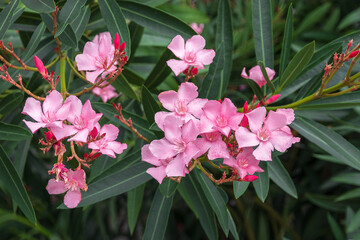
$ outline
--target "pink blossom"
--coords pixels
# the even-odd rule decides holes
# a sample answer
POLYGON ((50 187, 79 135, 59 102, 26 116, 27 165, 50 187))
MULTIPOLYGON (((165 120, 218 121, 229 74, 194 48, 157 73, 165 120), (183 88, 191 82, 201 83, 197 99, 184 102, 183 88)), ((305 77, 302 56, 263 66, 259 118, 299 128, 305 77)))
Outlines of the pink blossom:
MULTIPOLYGON (((111 85, 109 85, 103 88, 96 87, 92 90, 93 94, 97 95, 97 96, 101 97, 102 101, 105 103, 110 99, 111 99, 118 96, 119 95, 115 92, 115 88, 111 85)), ((107 84, 107 83, 105 80, 100 86, 107 84)))
POLYGON ((61 128, 53 128, 52 131, 58 140, 72 135, 75 135, 67 141, 87 142, 87 138, 89 134, 98 123, 99 119, 102 117, 102 113, 97 113, 92 109, 91 104, 88 99, 83 106, 81 102, 76 96, 70 96, 65 100, 65 104, 70 102, 71 104, 70 114, 65 118, 73 125, 64 125, 64 128, 60 129, 61 128))
POLYGON ((228 136, 231 130, 236 130, 238 127, 243 117, 243 115, 237 112, 237 109, 230 99, 226 98, 221 104, 219 101, 211 100, 207 102, 203 108, 204 113, 200 119, 201 133, 204 133, 218 131, 227 136, 228 136))
MULTIPOLYGON (((249 75, 247 75, 245 68, 245 66, 243 69, 241 75, 243 78, 250 79, 256 82, 259 86, 260 87, 264 86, 267 83, 262 73, 260 66, 256 65, 258 66, 255 66, 249 70, 249 75)), ((269 78, 269 80, 272 80, 275 75, 275 71, 267 67, 265 69, 269 78)))
POLYGON ((265 120, 266 111, 265 107, 260 107, 247 114, 249 125, 251 132, 246 128, 240 127, 236 130, 235 135, 239 148, 247 147, 258 146, 253 153, 253 154, 257 160, 263 160, 267 161, 271 160, 271 152, 275 149, 281 152, 283 152, 299 139, 292 136, 291 131, 285 130, 284 132, 287 122, 287 117, 283 114, 270 111, 268 115, 265 120))
POLYGON ((104 137, 97 141, 92 142, 88 144, 88 148, 91 149, 98 150, 103 154, 107 155, 113 158, 116 158, 115 153, 117 154, 121 154, 127 147, 127 145, 114 141, 118 138, 119 129, 113 125, 111 124, 107 124, 109 125, 103 125, 103 126, 100 130, 100 136, 105 135, 104 137))
POLYGON ((46 97, 41 108, 41 102, 33 98, 28 98, 25 103, 24 109, 23 109, 22 113, 28 115, 37 122, 32 122, 24 120, 23 121, 32 132, 33 133, 37 131, 38 129, 46 127, 49 128, 63 128, 63 124, 62 120, 65 120, 68 116, 70 109, 70 103, 63 104, 63 98, 61 94, 55 90, 46 97))
POLYGON ((255 151, 251 148, 242 148, 238 154, 235 159, 232 157, 224 159, 223 163, 231 167, 235 168, 240 176, 241 180, 242 179, 247 175, 251 175, 255 173, 256 172, 261 172, 265 171, 258 166, 260 161, 255 158, 252 153, 255 151))
POLYGON ((66 192, 64 199, 64 204, 69 208, 74 208, 80 203, 81 199, 81 193, 80 189, 87 191, 87 186, 85 181, 86 177, 85 171, 81 169, 74 171, 70 170, 63 173, 63 179, 65 180, 60 180, 50 179, 46 188, 49 194, 61 194, 66 192))
POLYGON ((197 158, 207 152, 207 156, 209 160, 213 160, 219 158, 228 158, 231 156, 230 155, 225 142, 222 140, 222 136, 221 133, 216 131, 216 132, 205 133, 201 134, 202 138, 198 138, 195 143, 196 143, 196 145, 200 150, 193 158, 197 158))
POLYGON ((204 28, 204 24, 191 23, 190 25, 191 27, 196 33, 201 34, 204 28))
POLYGON ((192 83, 187 82, 181 84, 177 92, 171 90, 160 93, 158 97, 164 108, 172 112, 158 112, 155 116, 155 120, 159 128, 163 130, 163 122, 166 117, 171 115, 179 117, 185 123, 191 119, 195 121, 197 117, 200 118, 203 112, 202 108, 208 100, 206 99, 201 99, 197 98, 198 94, 197 90, 197 86, 192 83))
POLYGON ((181 119, 174 116, 169 116, 165 118, 163 126, 164 128, 165 137, 159 140, 155 140, 151 142, 149 146, 149 150, 155 158, 159 160, 162 164, 158 163, 158 166, 166 166, 165 171, 167 176, 185 176, 186 171, 186 167, 193 157, 198 153, 199 149, 194 142, 197 138, 199 131, 196 126, 192 119, 184 124, 181 119))
POLYGON ((205 40, 201 35, 196 35, 187 40, 185 45, 184 39, 180 35, 176 35, 168 46, 168 47, 180 60, 171 59, 167 61, 168 66, 172 69, 176 76, 191 66, 201 69, 203 69, 205 65, 211 64, 215 55, 215 51, 211 49, 210 50, 204 49, 205 45, 205 40))
POLYGON ((84 47, 83 53, 76 56, 75 59, 79 71, 86 71, 86 77, 88 81, 94 83, 97 77, 101 74, 102 79, 109 73, 117 69, 115 65, 110 66, 114 56, 114 50, 115 52, 114 46, 112 42, 111 36, 109 32, 105 32, 99 34, 95 36, 92 42, 87 42, 84 47))

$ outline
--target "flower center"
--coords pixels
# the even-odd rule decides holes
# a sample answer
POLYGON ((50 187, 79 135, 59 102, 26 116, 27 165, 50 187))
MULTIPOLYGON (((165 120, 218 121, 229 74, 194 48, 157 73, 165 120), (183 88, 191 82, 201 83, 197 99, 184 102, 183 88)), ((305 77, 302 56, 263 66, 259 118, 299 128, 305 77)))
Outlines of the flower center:
POLYGON ((106 69, 107 67, 106 59, 103 57, 97 56, 96 58, 95 56, 95 61, 94 63, 97 68, 101 68, 106 69))
POLYGON ((168 158, 166 159, 159 159, 162 165, 165 166, 166 166, 171 162, 172 158, 168 158))
POLYGON ((97 144, 99 148, 106 148, 108 144, 108 142, 105 138, 105 137, 97 141, 97 144))
POLYGON ((74 124, 73 124, 75 128, 79 129, 83 129, 87 126, 87 122, 85 121, 80 117, 75 117, 75 119, 74 124))
POLYGON ((266 129, 264 128, 260 130, 257 133, 258 140, 259 139, 262 141, 267 141, 270 137, 270 132, 266 129))
POLYGON ((238 165, 240 168, 244 168, 248 167, 249 164, 248 163, 247 159, 243 158, 239 159, 238 160, 238 165))
POLYGON ((216 140, 217 140, 220 135, 218 132, 211 132, 209 133, 205 133, 204 136, 208 141, 212 142, 216 140))
POLYGON ((227 126, 228 123, 226 118, 223 116, 221 115, 216 118, 216 123, 218 126, 218 127, 222 128, 226 126, 227 126))
POLYGON ((45 114, 44 116, 43 114, 41 118, 44 123, 51 123, 55 121, 56 121, 56 114, 54 112, 50 111, 46 112, 45 114))
POLYGON ((65 185, 66 188, 72 191, 76 191, 78 188, 78 183, 77 181, 72 179, 68 179, 68 180, 65 185))
POLYGON ((179 115, 184 115, 186 114, 188 109, 187 105, 184 100, 178 100, 174 105, 176 113, 179 115))
POLYGON ((196 54, 194 52, 190 51, 191 52, 187 52, 185 55, 185 62, 190 63, 194 63, 196 60, 196 54))
POLYGON ((175 142, 175 146, 174 150, 179 153, 181 153, 185 151, 187 145, 184 141, 179 139, 180 140, 176 140, 175 142))

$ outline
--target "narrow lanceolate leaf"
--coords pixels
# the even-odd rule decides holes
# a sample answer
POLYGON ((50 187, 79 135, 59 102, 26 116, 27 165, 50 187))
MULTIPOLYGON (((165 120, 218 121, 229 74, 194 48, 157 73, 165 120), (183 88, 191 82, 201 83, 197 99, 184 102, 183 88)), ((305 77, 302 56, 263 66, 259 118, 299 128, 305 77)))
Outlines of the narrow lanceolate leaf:
POLYGON ((343 194, 336 198, 336 201, 342 201, 351 199, 358 198, 360 197, 360 188, 356 188, 356 189, 351 190, 343 194))
POLYGON ((317 8, 313 10, 303 18, 299 27, 297 27, 296 31, 296 35, 297 35, 304 31, 309 29, 313 26, 324 19, 322 18, 330 11, 328 11, 331 7, 331 3, 327 2, 327 3, 322 4, 317 8))
POLYGON ((143 184, 138 187, 131 190, 127 192, 127 207, 128 221, 130 233, 132 235, 135 229, 137 220, 138 218, 142 203, 145 186, 147 184, 143 184))
POLYGON ((295 121, 291 125, 292 129, 293 128, 303 136, 330 154, 339 159, 349 166, 358 170, 360 170, 360 150, 353 145, 340 135, 334 131, 312 120, 300 117, 296 117, 295 121))
MULTIPOLYGON (((116 196, 135 188, 143 184, 151 179, 150 175, 145 172, 149 167, 149 163, 141 162, 136 164, 130 168, 118 171, 103 178, 99 178, 98 180, 93 182, 89 184, 87 192, 82 192, 82 199, 78 207, 87 206, 96 203, 114 196, 116 196)), ((67 207, 63 204, 57 208, 64 209, 67 207)))
POLYGON ((170 59, 175 58, 174 54, 168 49, 165 49, 160 58, 151 72, 145 81, 144 85, 149 89, 153 89, 155 88, 162 83, 171 72, 171 70, 168 66, 166 62, 170 59))
POLYGON ((50 13, 55 11, 55 4, 53 0, 21 0, 23 4, 24 4, 29 8, 39 13, 50 13))
POLYGON ((130 35, 126 20, 118 3, 114 0, 99 0, 98 3, 100 8, 101 14, 103 17, 105 21, 107 27, 110 32, 113 39, 117 32, 118 33, 120 38, 120 42, 125 42, 125 50, 124 50, 127 54, 127 55, 129 59, 131 54, 130 39, 130 35))
POLYGON ((185 39, 190 38, 197 33, 187 24, 175 17, 165 12, 155 8, 141 4, 133 2, 125 1, 121 1, 117 0, 126 18, 152 31, 159 33, 159 34, 173 38, 177 35, 181 35, 185 39))
POLYGON ((28 60, 26 59, 30 58, 37 48, 44 33, 46 27, 44 22, 41 22, 37 27, 33 34, 32 35, 30 40, 22 56, 23 61, 28 60))
POLYGON ((222 84, 221 89, 222 90, 221 95, 222 96, 227 88, 229 82, 232 66, 232 56, 233 46, 232 13, 230 7, 229 0, 222 0, 224 1, 219 1, 218 10, 217 22, 216 43, 216 48, 219 48, 221 44, 224 44, 224 65, 223 69, 221 76, 222 80, 221 81, 222 84))
POLYGON ((229 228, 231 233, 235 240, 239 240, 239 236, 238 234, 236 225, 231 215, 231 214, 227 208, 227 211, 229 219, 229 228))
POLYGON ((280 58, 279 75, 281 77, 287 65, 290 55, 291 50, 291 46, 293 31, 293 8, 291 3, 288 9, 283 38, 281 54, 280 58))
POLYGON ((268 163, 269 175, 270 179, 277 185, 287 193, 292 196, 292 197, 297 198, 297 193, 296 188, 290 176, 285 168, 282 164, 280 160, 277 156, 272 156, 272 161, 268 163))
POLYGON ((116 88, 117 91, 124 94, 125 95, 138 101, 140 101, 138 95, 133 89, 129 83, 127 79, 124 74, 120 74, 115 80, 112 85, 116 88))
POLYGON ((268 194, 269 188, 269 174, 267 162, 262 161, 259 165, 264 171, 265 172, 259 173, 255 173, 254 175, 258 176, 258 179, 252 182, 256 193, 259 198, 262 202, 264 202, 268 194))
POLYGON ((125 66, 124 65, 124 69, 122 73, 125 76, 129 83, 139 86, 142 86, 144 84, 145 80, 138 74, 133 70, 125 66))
POLYGON ((1 145, 0 146, 0 177, 1 185, 6 188, 12 197, 13 201, 17 204, 24 214, 33 224, 36 224, 36 216, 28 195, 14 166, 1 145))
POLYGON ((14 0, 0 12, 0 39, 3 39, 5 33, 10 26, 14 12, 19 2, 19 0, 14 0))
POLYGON ((71 25, 67 25, 65 29, 59 37, 58 37, 60 41, 69 46, 73 48, 76 48, 77 46, 77 42, 76 35, 71 25))
POLYGON ((85 6, 87 7, 82 8, 81 12, 73 22, 71 25, 76 35, 77 40, 80 40, 85 30, 86 26, 89 21, 91 12, 89 6, 85 6))
POLYGON ((177 188, 178 184, 178 183, 168 178, 165 178, 159 186, 159 189, 163 196, 168 198, 172 196, 175 192, 177 188))
MULTIPOLYGON (((136 50, 139 45, 143 35, 144 29, 144 27, 132 21, 129 25, 129 29, 131 41, 131 52, 133 56, 135 56, 135 52, 136 50)), ((132 59, 129 60, 133 60, 133 57, 132 59)))
POLYGON ((157 112, 161 111, 160 107, 159 106, 154 98, 151 94, 149 90, 144 86, 143 85, 142 92, 142 102, 146 117, 150 125, 151 125, 155 122, 154 117, 157 112))
POLYGON ((173 200, 173 195, 170 197, 164 197, 161 192, 158 188, 154 197, 152 203, 147 220, 144 234, 142 240, 157 240, 164 239, 166 229, 171 208, 173 200))
POLYGON ((15 125, 8 124, 1 122, 0 123, 0 140, 15 141, 20 141, 28 139, 32 137, 32 133, 28 130, 22 127, 15 125))
POLYGON ((346 232, 349 233, 353 232, 354 231, 359 229, 360 225, 360 210, 358 210, 356 214, 353 217, 350 223, 346 228, 346 232))
POLYGON ((0 117, 2 117, 8 114, 14 110, 17 106, 21 104, 24 97, 24 94, 21 92, 16 92, 11 94, 10 94, 4 98, 0 101, 0 117))
POLYGON ((184 187, 188 201, 190 201, 192 206, 195 210, 199 218, 200 223, 208 238, 212 240, 218 239, 218 235, 215 218, 214 213, 210 205, 205 196, 205 194, 195 176, 193 172, 192 172, 184 178, 183 178, 180 184, 184 187))
POLYGON ((225 79, 221 77, 224 67, 224 45, 222 42, 216 52, 216 55, 214 59, 212 64, 210 66, 209 71, 204 79, 200 89, 199 92, 199 97, 217 100, 221 98, 223 91, 222 87, 224 86, 223 81, 225 79))
POLYGON ((82 8, 85 4, 87 0, 69 0, 65 2, 65 3, 61 10, 60 10, 58 18, 59 24, 55 37, 58 37, 65 30, 68 25, 69 24, 73 22, 81 12, 82 8))
POLYGON ((271 0, 253 0, 253 5, 252 9, 253 17, 253 27, 255 47, 256 59, 264 62, 266 67, 273 69, 274 67, 274 61, 273 38, 272 28, 271 5, 271 0))
POLYGON ((298 109, 317 109, 326 110, 324 109, 331 110, 353 108, 356 106, 360 106, 360 92, 352 92, 350 93, 330 98, 319 99, 303 105, 298 107, 298 109))
POLYGON ((239 181, 241 182, 235 181, 237 182, 233 182, 233 187, 234 195, 236 199, 243 195, 247 189, 250 183, 251 182, 239 181))
POLYGON ((227 213, 227 210, 226 203, 221 195, 221 193, 214 184, 206 175, 201 172, 194 170, 194 171, 202 189, 203 190, 208 201, 210 205, 215 213, 220 224, 226 236, 228 236, 229 230, 229 217, 227 213))
POLYGON ((360 8, 358 8, 348 14, 342 19, 337 28, 339 29, 337 30, 341 30, 355 23, 360 21, 360 8))
POLYGON ((260 67, 262 74, 264 77, 267 83, 267 85, 270 89, 273 94, 275 93, 275 88, 273 84, 269 78, 268 74, 267 74, 265 66, 263 61, 258 61, 258 64, 260 67))
POLYGON ((312 42, 308 44, 297 53, 292 59, 284 71, 284 72, 280 79, 279 86, 276 92, 280 92, 281 89, 291 84, 301 72, 310 60, 312 57, 314 52, 315 46, 315 44, 316 43, 312 42))
POLYGON ((330 226, 333 233, 334 238, 337 240, 345 240, 346 238, 340 227, 336 221, 329 212, 328 214, 327 212, 327 218, 330 226))

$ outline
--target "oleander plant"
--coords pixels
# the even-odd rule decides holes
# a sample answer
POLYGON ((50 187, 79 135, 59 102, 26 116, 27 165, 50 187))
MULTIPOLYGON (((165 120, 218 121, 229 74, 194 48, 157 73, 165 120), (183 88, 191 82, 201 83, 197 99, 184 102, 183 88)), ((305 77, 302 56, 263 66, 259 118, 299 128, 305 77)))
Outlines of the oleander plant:
POLYGON ((251 240, 284 239, 360 239, 360 64, 360 6, 356 1, 208 0, 10 0, 0 2, 0 225, 1 239, 193 239, 247 239, 251 240))

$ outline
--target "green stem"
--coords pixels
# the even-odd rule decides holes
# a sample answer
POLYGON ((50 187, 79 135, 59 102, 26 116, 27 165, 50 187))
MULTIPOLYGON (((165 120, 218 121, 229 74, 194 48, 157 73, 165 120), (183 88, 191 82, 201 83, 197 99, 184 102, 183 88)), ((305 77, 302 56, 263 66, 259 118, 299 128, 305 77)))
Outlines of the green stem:
POLYGON ((66 66, 66 58, 65 56, 61 56, 60 59, 60 77, 61 89, 61 93, 63 96, 64 99, 66 96, 66 78, 65 74, 66 66))

